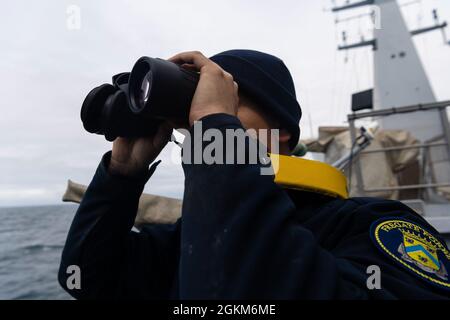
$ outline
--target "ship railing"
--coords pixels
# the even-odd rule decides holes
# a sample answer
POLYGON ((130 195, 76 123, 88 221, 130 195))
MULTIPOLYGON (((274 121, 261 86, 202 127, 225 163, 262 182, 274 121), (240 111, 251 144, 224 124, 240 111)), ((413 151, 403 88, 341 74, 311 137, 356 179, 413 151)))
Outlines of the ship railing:
POLYGON ((348 119, 352 145, 354 145, 357 139, 357 129, 355 123, 357 120, 377 117, 385 117, 397 114, 435 110, 438 110, 440 115, 444 142, 433 142, 416 144, 414 145, 379 148, 361 151, 358 156, 355 157, 353 162, 349 164, 354 168, 356 183, 356 195, 361 196, 372 193, 391 191, 430 189, 445 187, 450 187, 450 181, 438 183, 423 183, 411 185, 403 185, 392 187, 385 187, 369 188, 364 185, 363 175, 359 155, 411 149, 429 149, 429 148, 446 146, 448 157, 449 171, 450 169, 450 127, 447 115, 447 109, 450 105, 450 101, 441 101, 432 103, 390 108, 365 112, 352 113, 348 115, 348 119))

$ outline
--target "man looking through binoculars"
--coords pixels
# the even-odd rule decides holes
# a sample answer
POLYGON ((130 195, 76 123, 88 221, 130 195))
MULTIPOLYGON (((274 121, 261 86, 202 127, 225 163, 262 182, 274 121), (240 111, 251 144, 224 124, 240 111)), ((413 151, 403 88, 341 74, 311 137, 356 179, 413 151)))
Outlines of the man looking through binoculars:
MULTIPOLYGON (((285 188, 275 183, 274 177, 260 174, 261 164, 183 164, 185 183, 182 217, 175 225, 146 225, 139 233, 132 231, 139 198, 146 183, 156 169, 156 163, 149 168, 169 140, 175 124, 166 121, 153 136, 144 138, 119 138, 114 141, 112 152, 105 154, 85 195, 72 224, 63 253, 59 275, 60 284, 74 297, 82 299, 108 298, 181 299, 345 299, 448 298, 450 285, 446 271, 450 255, 434 229, 421 217, 400 202, 367 198, 349 199, 298 187, 285 188), (425 278, 417 266, 421 263, 416 253, 408 256, 409 242, 396 242, 409 228, 415 232, 414 239, 429 239, 431 244, 423 245, 422 254, 428 252, 433 262, 427 270, 436 271, 425 278), (81 288, 70 290, 67 286, 67 267, 75 264, 81 269, 81 288), (374 289, 367 286, 368 268, 375 265, 382 271, 381 287, 374 289), (391 257, 382 252, 374 239, 381 241, 388 249, 395 248, 391 257), (408 264, 409 270, 399 263, 404 256, 408 264), (403 244, 402 255, 396 251, 403 244), (388 229, 386 222, 392 222, 388 229), (398 261, 393 258, 398 253, 398 261)), ((187 52, 176 55, 169 60, 186 68, 200 72, 200 79, 193 98, 189 114, 190 132, 199 120, 205 129, 230 130, 257 129, 279 130, 279 154, 288 156, 297 143, 300 132, 298 124, 301 114, 290 73, 282 61, 274 56, 252 50, 230 50, 208 59, 199 52, 187 52)), ((234 153, 248 153, 248 143, 234 153)), ((307 167, 298 166, 298 171, 307 175, 307 167)))

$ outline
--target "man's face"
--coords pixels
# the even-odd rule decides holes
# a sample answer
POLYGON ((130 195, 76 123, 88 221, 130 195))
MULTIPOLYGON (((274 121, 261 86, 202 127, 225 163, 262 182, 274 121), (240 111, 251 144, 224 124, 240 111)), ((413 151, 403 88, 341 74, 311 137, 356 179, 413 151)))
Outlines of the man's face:
MULTIPOLYGON (((239 94, 239 103, 237 116, 240 120, 245 129, 253 129, 257 132, 261 129, 267 129, 267 137, 262 141, 267 141, 267 147, 270 152, 271 150, 271 130, 279 128, 278 124, 266 114, 262 112, 260 107, 259 107, 248 98, 245 95, 239 94)), ((288 142, 291 135, 286 131, 282 129, 279 133, 280 137, 279 140, 279 154, 284 155, 289 155, 290 153, 289 146, 288 142)))

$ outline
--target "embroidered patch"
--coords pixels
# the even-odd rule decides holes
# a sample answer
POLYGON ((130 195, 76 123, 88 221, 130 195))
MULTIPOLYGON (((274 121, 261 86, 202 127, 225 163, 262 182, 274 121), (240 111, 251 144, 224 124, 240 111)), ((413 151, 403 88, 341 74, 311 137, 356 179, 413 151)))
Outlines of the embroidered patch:
POLYGON ((445 244, 422 227, 417 224, 407 220, 403 219, 388 218, 379 220, 373 223, 371 227, 370 234, 373 241, 379 249, 408 270, 423 279, 431 283, 450 290, 450 284, 448 271, 450 270, 450 253, 445 244))

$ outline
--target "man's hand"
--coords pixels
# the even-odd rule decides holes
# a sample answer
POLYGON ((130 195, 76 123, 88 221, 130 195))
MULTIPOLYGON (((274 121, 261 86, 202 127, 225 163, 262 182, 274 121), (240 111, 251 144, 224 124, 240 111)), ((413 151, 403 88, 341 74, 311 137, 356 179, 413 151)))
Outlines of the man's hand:
MULTIPOLYGON (((236 116, 239 101, 238 94, 238 85, 234 81, 232 75, 223 70, 222 68, 199 52, 185 52, 174 56, 168 60, 191 70, 200 71, 200 78, 191 106, 189 120, 190 125, 204 117, 211 114, 224 113, 236 116)), ((114 141, 109 171, 113 173, 128 176, 135 176, 147 170, 149 165, 153 162, 170 139, 173 127, 168 122, 160 127, 158 132, 154 136, 132 139, 118 138, 114 141)))
POLYGON ((190 125, 204 117, 211 114, 224 113, 236 116, 239 101, 238 94, 238 85, 234 81, 232 75, 225 71, 218 65, 199 52, 184 52, 176 55, 168 60, 191 70, 200 71, 200 78, 191 106, 189 120, 190 125))
POLYGON ((159 128, 156 134, 152 136, 132 139, 118 137, 113 143, 112 154, 109 169, 110 173, 126 176, 136 176, 146 171, 151 163, 153 162, 171 138, 172 128, 168 123, 164 123, 159 128))

